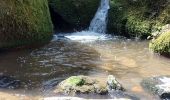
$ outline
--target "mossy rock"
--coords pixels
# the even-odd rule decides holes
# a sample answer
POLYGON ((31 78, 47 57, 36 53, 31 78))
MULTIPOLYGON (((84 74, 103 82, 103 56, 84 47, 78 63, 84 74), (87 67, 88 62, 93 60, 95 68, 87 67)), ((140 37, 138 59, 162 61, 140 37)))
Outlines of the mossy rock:
POLYGON ((106 82, 105 84, 103 84, 100 82, 99 81, 99 80, 94 79, 87 76, 79 75, 81 76, 72 76, 69 78, 61 82, 54 91, 56 93, 62 93, 70 95, 74 95, 78 93, 84 93, 82 94, 91 93, 104 94, 108 93, 107 86, 106 82))
POLYGON ((163 25, 168 24, 170 21, 170 2, 169 2, 166 0, 143 0, 111 0, 111 8, 109 12, 108 31, 110 33, 114 33, 119 35, 123 35, 131 37, 136 37, 145 38, 150 35, 151 35, 152 32, 159 30, 159 28, 163 25))
POLYGON ((51 20, 49 12, 48 3, 48 1, 46 0, 1 0, 0 3, 0 44, 0 48, 9 48, 14 47, 25 46, 34 44, 40 44, 45 43, 51 39, 53 30, 53 26, 51 20))
POLYGON ((92 77, 80 75, 78 76, 72 76, 61 82, 60 82, 54 91, 56 93, 60 93, 64 94, 62 93, 69 95, 81 94, 82 93, 84 94, 91 93, 93 94, 94 93, 103 95, 108 93, 109 92, 118 91, 116 92, 120 91, 118 92, 124 92, 125 90, 122 86, 116 79, 113 75, 109 75, 108 78, 109 79, 101 79, 94 77, 92 77))
POLYGON ((49 0, 49 4, 52 9, 54 9, 55 12, 62 16, 64 20, 74 27, 77 28, 87 28, 89 26, 90 22, 94 16, 97 10, 100 3, 100 0, 49 0))
POLYGON ((80 86, 84 85, 85 81, 82 77, 78 76, 73 76, 69 78, 66 80, 66 83, 71 85, 74 86, 80 86))
POLYGON ((160 35, 157 39, 152 40, 152 41, 149 46, 150 49, 157 53, 161 53, 160 54, 169 56, 170 54, 170 31, 165 33, 164 33, 160 35))

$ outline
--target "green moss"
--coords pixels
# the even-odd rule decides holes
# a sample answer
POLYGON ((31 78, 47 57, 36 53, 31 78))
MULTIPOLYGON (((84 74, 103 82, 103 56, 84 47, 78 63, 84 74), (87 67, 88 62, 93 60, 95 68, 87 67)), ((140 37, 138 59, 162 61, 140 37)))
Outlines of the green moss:
POLYGON ((19 46, 43 43, 48 41, 51 39, 52 35, 53 28, 51 20, 49 13, 48 3, 47 0, 1 0, 0 3, 0 36, 1 34, 0 41, 0 48, 4 48, 17 47, 19 46))
POLYGON ((66 80, 67 84, 70 84, 72 86, 81 86, 85 84, 85 80, 82 80, 84 79, 80 76, 73 76, 71 77, 66 80))
POLYGON ((153 32, 159 29, 161 26, 166 24, 170 22, 170 2, 169 2, 166 0, 134 0, 111 0, 111 7, 109 15, 109 20, 108 27, 109 33, 114 33, 121 34, 127 36, 134 37, 138 36, 142 38, 146 38, 148 36, 153 32))
POLYGON ((89 26, 90 22, 94 16, 98 8, 100 0, 49 0, 50 7, 56 12, 63 17, 64 20, 70 24, 75 27, 85 27, 89 26))
POLYGON ((165 32, 167 33, 164 33, 161 35, 156 39, 151 42, 149 46, 151 50, 152 50, 157 53, 163 54, 170 55, 170 32, 165 32))

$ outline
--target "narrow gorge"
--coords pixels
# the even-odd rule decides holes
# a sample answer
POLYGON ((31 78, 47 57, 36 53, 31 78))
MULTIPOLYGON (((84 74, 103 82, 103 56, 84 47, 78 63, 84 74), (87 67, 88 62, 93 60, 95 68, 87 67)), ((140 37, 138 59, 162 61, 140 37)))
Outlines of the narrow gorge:
POLYGON ((0 3, 0 84, 0 100, 52 100, 91 100, 95 99, 128 100, 169 100, 170 88, 170 61, 169 57, 170 53, 170 4, 169 0, 96 0, 36 0, 32 1, 28 0, 2 0, 0 3))

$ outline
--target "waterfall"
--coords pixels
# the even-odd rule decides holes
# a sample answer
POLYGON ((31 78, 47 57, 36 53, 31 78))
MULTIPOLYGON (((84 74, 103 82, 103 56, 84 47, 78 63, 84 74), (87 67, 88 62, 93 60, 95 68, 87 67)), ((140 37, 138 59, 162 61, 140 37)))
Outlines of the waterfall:
POLYGON ((60 36, 54 36, 54 39, 52 40, 57 40, 58 38, 65 37, 68 39, 76 41, 85 42, 89 42, 99 40, 107 40, 109 39, 109 35, 103 34, 100 33, 106 33, 107 25, 107 23, 108 11, 110 7, 109 2, 110 4, 110 0, 101 0, 101 4, 100 4, 98 9, 95 15, 90 24, 89 29, 90 30, 84 31, 69 33, 63 36, 61 35, 62 36, 58 35, 60 36))
POLYGON ((89 31, 95 32, 98 33, 106 33, 107 24, 108 10, 110 9, 110 5, 109 2, 110 4, 109 0, 101 0, 101 2, 100 6, 97 11, 94 17, 91 22, 89 27, 89 31))

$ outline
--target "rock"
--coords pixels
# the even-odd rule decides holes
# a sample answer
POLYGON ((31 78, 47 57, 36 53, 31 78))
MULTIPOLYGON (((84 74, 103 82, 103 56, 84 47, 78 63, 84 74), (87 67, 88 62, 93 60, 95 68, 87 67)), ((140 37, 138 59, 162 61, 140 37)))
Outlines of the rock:
POLYGON ((47 43, 52 38, 53 28, 49 12, 48 3, 48 1, 46 0, 33 0, 35 1, 29 0, 0 0, 0 44, 0 49, 7 48, 18 47, 23 46, 27 46, 31 45, 47 43))
POLYGON ((146 39, 151 33, 156 31, 160 29, 161 26, 166 24, 169 23, 170 19, 170 13, 169 15, 170 7, 170 2, 166 0, 165 1, 159 0, 153 1, 155 0, 110 0, 111 9, 109 10, 108 23, 108 29, 109 33, 114 33, 120 35, 120 34, 129 37, 140 37, 146 39), (167 6, 164 6, 165 5, 167 6))
POLYGON ((106 84, 101 84, 98 80, 91 78, 87 76, 73 76, 63 81, 58 85, 56 90, 53 91, 56 93, 62 93, 69 94, 73 94, 73 95, 77 93, 93 93, 102 94, 106 94, 108 92, 106 86, 107 88, 106 84))
POLYGON ((100 0, 48 0, 49 2, 50 8, 54 10, 54 12, 60 15, 66 22, 72 26, 73 26, 78 29, 81 29, 82 27, 87 28, 89 25, 97 10, 100 3, 100 0))
POLYGON ((162 26, 159 31, 153 32, 152 34, 152 38, 155 39, 157 38, 162 34, 170 31, 170 24, 165 24, 167 25, 162 26))
POLYGON ((158 76, 160 77, 155 77, 144 79, 141 84, 142 84, 143 87, 152 93, 157 95, 160 96, 161 99, 169 100, 170 98, 170 77, 168 76, 158 76))
POLYGON ((149 48, 153 51, 162 55, 169 56, 170 56, 170 29, 168 32, 164 33, 161 34, 158 38, 151 41, 149 45, 149 48))
MULTIPOLYGON (((97 100, 95 99, 87 99, 76 97, 47 97, 41 100, 97 100)), ((131 100, 133 99, 124 98, 121 98, 117 99, 107 99, 110 100, 131 100)), ((106 98, 105 100, 107 100, 106 98)))
POLYGON ((10 77, 6 76, 0 76, 0 88, 8 88, 12 89, 19 88, 21 84, 22 83, 18 80, 16 80, 10 77))
POLYGON ((88 100, 86 99, 75 97, 47 97, 42 99, 43 100, 88 100))
POLYGON ((68 94, 85 93, 93 93, 102 94, 106 94, 111 91, 124 91, 124 88, 122 86, 116 79, 113 75, 109 75, 107 81, 107 83, 102 83, 104 82, 98 79, 96 79, 86 76, 82 76, 82 75, 80 76, 73 76, 61 82, 57 87, 58 88, 53 91, 56 93, 64 93, 68 94))
POLYGON ((122 90, 123 92, 124 88, 122 86, 116 79, 113 75, 109 75, 107 81, 108 90, 110 91, 115 90, 122 90))

